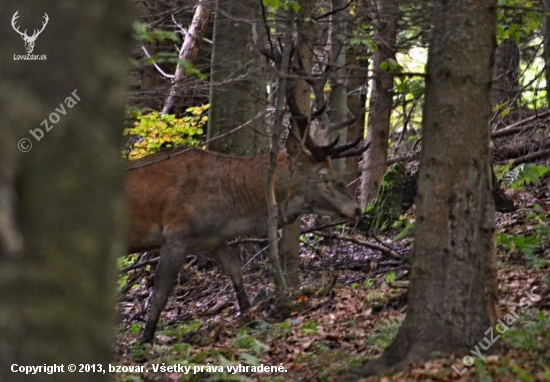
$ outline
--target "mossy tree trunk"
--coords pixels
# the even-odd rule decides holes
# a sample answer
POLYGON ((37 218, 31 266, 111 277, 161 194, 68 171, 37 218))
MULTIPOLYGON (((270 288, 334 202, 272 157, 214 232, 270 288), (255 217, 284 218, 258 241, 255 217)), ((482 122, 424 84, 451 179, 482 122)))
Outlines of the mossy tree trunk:
POLYGON ((373 58, 374 76, 372 83, 367 130, 367 140, 370 144, 369 149, 363 155, 363 170, 361 178, 361 195, 360 206, 364 209, 369 202, 376 198, 379 186, 386 169, 385 163, 388 156, 388 144, 390 125, 390 119, 393 103, 393 97, 394 77, 390 70, 381 69, 382 64, 386 63, 391 59, 395 59, 399 0, 377 0, 378 14, 375 29, 374 40, 377 45, 378 49, 373 58))

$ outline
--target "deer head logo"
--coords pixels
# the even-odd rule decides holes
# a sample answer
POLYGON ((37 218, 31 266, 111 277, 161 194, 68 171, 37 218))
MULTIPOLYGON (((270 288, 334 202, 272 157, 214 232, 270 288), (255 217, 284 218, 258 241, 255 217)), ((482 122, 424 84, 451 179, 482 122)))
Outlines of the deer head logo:
POLYGON ((32 53, 35 45, 35 41, 42 32, 46 26, 48 22, 49 18, 45 12, 44 19, 42 27, 39 31, 35 29, 33 34, 29 37, 26 33, 26 29, 24 32, 20 32, 16 24, 16 20, 19 16, 17 10, 11 19, 11 24, 14 30, 20 34, 25 43, 25 46, 27 53, 32 53))

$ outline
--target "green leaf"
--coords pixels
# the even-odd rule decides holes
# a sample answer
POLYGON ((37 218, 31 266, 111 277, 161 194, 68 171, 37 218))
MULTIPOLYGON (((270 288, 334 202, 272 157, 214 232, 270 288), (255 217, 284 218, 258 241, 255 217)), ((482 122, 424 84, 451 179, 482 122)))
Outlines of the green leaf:
POLYGON ((392 271, 384 276, 386 283, 390 283, 395 281, 396 280, 396 276, 395 272, 392 271))
POLYGON ((307 335, 308 334, 317 334, 318 332, 317 323, 313 321, 307 321, 303 323, 301 330, 302 333, 307 335))
POLYGON ((292 10, 294 13, 298 13, 298 12, 301 8, 301 6, 297 3, 299 2, 294 1, 290 1, 289 0, 288 5, 292 10))
POLYGON ((263 5, 268 7, 272 7, 276 9, 278 9, 280 6, 280 1, 278 0, 262 0, 263 5))

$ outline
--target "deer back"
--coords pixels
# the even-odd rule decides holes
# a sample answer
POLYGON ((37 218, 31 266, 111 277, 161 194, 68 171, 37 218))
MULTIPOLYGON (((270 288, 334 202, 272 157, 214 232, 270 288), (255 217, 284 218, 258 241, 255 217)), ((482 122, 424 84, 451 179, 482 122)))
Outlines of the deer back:
MULTIPOLYGON (((131 252, 160 247, 167 239, 183 239, 190 251, 207 251, 228 240, 241 236, 264 235, 267 231, 268 212, 267 207, 267 182, 266 178, 269 162, 268 156, 246 157, 236 157, 195 149, 179 149, 163 151, 130 163, 127 173, 127 187, 130 211, 129 244, 131 252)), ((301 214, 312 213, 354 220, 359 213, 358 205, 331 168, 329 160, 316 161, 304 154, 295 160, 285 155, 279 155, 275 177, 275 190, 280 216, 279 225, 292 222, 301 214)))

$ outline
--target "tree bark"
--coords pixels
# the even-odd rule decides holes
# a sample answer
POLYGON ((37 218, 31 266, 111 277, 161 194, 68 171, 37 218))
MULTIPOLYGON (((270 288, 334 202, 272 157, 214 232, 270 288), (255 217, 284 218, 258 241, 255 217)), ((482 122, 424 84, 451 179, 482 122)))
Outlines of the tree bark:
MULTIPOLYGON (((215 16, 210 96, 211 102, 208 131, 208 149, 217 152, 242 156, 249 156, 266 153, 268 145, 265 124, 261 116, 266 107, 266 84, 261 55, 253 43, 250 24, 235 19, 243 19, 257 22, 260 18, 260 12, 259 3, 254 0, 249 0, 238 2, 231 0, 218 0, 215 16), (244 124, 247 125, 219 139, 214 139, 219 135, 227 133, 244 124)), ((258 26, 257 30, 261 32, 265 28, 258 26)))
MULTIPOLYGON (((330 58, 331 64, 335 65, 331 73, 330 82, 331 89, 329 103, 329 110, 328 115, 330 123, 334 125, 340 123, 345 122, 348 118, 347 92, 345 70, 348 33, 348 20, 343 10, 334 14, 332 18, 330 33, 331 51, 330 58)), ((337 137, 341 143, 347 142, 347 127, 329 133, 328 141, 333 142, 337 137)), ((346 172, 346 158, 333 160, 333 167, 338 174, 344 176, 346 172)), ((337 10, 345 7, 348 2, 347 0, 332 0, 332 11, 337 10)))
MULTIPOLYGON (((347 141, 352 142, 363 137, 365 122, 365 112, 368 77, 366 70, 348 70, 347 83, 347 104, 351 114, 354 117, 360 115, 359 119, 353 124, 348 127, 347 136, 347 141)), ((348 189, 355 196, 359 187, 360 181, 359 162, 358 157, 350 157, 346 159, 347 177, 346 182, 349 183, 348 189)), ((354 46, 349 49, 347 53, 347 62, 351 64, 364 68, 368 68, 368 59, 365 58, 365 52, 358 46, 354 46)))
POLYGON ((13 221, 23 240, 20 252, 8 251, 0 241, 0 370, 0 381, 109 381, 109 373, 69 373, 68 364, 96 364, 106 368, 111 359, 114 330, 115 284, 115 258, 125 253, 123 180, 120 165, 120 134, 122 130, 131 30, 130 3, 104 0, 76 4, 70 0, 32 2, 28 4, 10 0, 2 3, 2 14, 11 16, 17 11, 26 20, 39 25, 45 12, 51 19, 37 40, 33 54, 46 56, 48 60, 34 61, 14 60, 12 54, 24 54, 23 42, 7 23, 0 27, 3 54, 1 59, 0 110, 3 122, 0 144, 0 184, 14 196, 10 204, 14 213, 8 220, 13 221), (53 374, 42 373, 32 376, 10 370, 13 364, 24 366, 64 365, 64 371, 53 374))
POLYGON ((445 1, 437 3, 433 38, 429 48, 427 81, 423 125, 424 141, 421 155, 415 236, 415 243, 412 254, 407 316, 394 341, 379 359, 365 368, 366 373, 377 372, 385 368, 405 365, 409 362, 428 359, 434 355, 443 356, 451 354, 468 355, 478 342, 482 341, 491 322, 489 301, 495 296, 486 296, 486 287, 492 288, 488 291, 492 295, 495 279, 494 204, 491 192, 490 139, 487 125, 490 114, 490 88, 493 64, 492 59, 495 43, 496 15, 496 0, 477 1, 445 1))
MULTIPOLYGON (((301 218, 298 218, 295 222, 284 227, 282 231, 281 248, 281 259, 283 266, 290 288, 298 288, 300 284, 299 276, 300 252, 301 218)), ((312 0, 300 0, 299 3, 301 7, 297 16, 297 29, 298 41, 295 45, 307 73, 311 72, 313 56, 313 50, 315 39, 315 24, 304 21, 308 18, 311 18, 315 9, 316 2, 312 0)), ((310 104, 311 86, 304 81, 299 81, 295 89, 296 100, 300 108, 307 116, 310 111, 310 104)))
POLYGON ((493 76, 493 88, 491 96, 491 108, 500 105, 502 109, 511 108, 515 108, 515 102, 519 89, 518 83, 519 75, 520 51, 518 46, 510 36, 503 41, 497 48, 495 52, 495 60, 493 76))
MULTIPOLYGON (((546 97, 549 108, 550 106, 550 15, 547 13, 543 15, 543 34, 544 48, 543 52, 545 63, 546 92, 546 97)), ((545 10, 550 13, 550 0, 542 0, 542 4, 545 10)))
POLYGON ((361 208, 364 209, 370 201, 376 198, 379 186, 386 169, 385 163, 388 156, 388 143, 390 124, 390 119, 393 101, 393 74, 388 70, 384 71, 380 69, 381 64, 391 59, 395 59, 397 22, 399 0, 378 0, 378 18, 375 31, 374 40, 377 45, 378 49, 373 58, 373 65, 375 70, 372 85, 368 119, 367 140, 370 144, 369 149, 363 155, 363 170, 361 178, 361 208))
MULTIPOLYGON (((212 9, 212 0, 199 0, 194 14, 192 22, 188 30, 179 53, 179 60, 193 63, 198 55, 203 37, 211 17, 212 9)), ((181 84, 188 75, 187 71, 182 65, 178 64, 167 96, 162 110, 162 114, 181 113, 181 109, 184 103, 184 99, 181 93, 181 84)))
POLYGON ((283 113, 285 101, 289 70, 289 64, 292 47, 292 39, 294 27, 295 13, 291 8, 287 12, 287 17, 282 56, 282 61, 280 69, 279 85, 277 94, 276 115, 271 138, 271 145, 269 154, 270 158, 270 162, 267 181, 268 185, 269 232, 269 253, 271 265, 272 266, 279 300, 285 305, 288 301, 288 293, 290 288, 296 287, 289 284, 289 278, 284 268, 285 264, 282 260, 278 245, 278 209, 275 192, 274 178, 279 152, 279 143, 283 122, 283 113))

